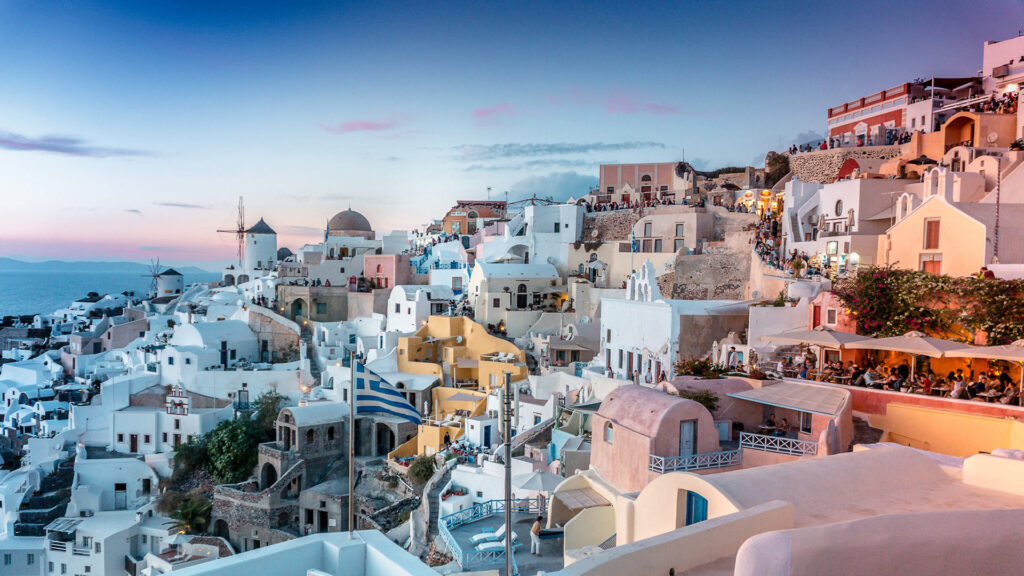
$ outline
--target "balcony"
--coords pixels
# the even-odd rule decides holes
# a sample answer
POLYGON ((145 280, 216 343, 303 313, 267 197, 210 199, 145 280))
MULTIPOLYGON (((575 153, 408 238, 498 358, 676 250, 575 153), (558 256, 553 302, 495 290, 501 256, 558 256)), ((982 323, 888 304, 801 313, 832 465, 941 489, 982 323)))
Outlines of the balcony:
POLYGON ((738 466, 742 463, 742 450, 728 450, 718 452, 669 457, 650 455, 649 470, 663 474, 667 472, 680 471, 688 471, 738 466))
POLYGON ((791 438, 771 436, 741 432, 740 444, 742 448, 799 456, 817 456, 818 444, 815 442, 791 438))

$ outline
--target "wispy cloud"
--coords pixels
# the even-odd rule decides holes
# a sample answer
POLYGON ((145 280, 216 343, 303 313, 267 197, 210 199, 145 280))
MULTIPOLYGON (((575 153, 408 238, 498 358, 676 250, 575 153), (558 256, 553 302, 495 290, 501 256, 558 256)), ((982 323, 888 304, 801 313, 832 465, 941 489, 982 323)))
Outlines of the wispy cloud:
POLYGON ((581 174, 575 171, 566 172, 552 172, 545 175, 530 176, 515 182, 509 186, 510 197, 514 200, 525 198, 535 195, 540 198, 550 198, 554 200, 563 202, 572 197, 578 198, 588 192, 593 187, 598 185, 599 181, 598 177, 590 174, 581 174))
POLYGON ((598 162, 579 159, 535 159, 518 162, 494 164, 472 164, 466 167, 463 171, 472 172, 487 171, 485 172, 516 171, 559 168, 563 169, 593 167, 598 166, 598 162))
POLYGON ((143 251, 150 251, 165 252, 174 250, 178 250, 178 248, 167 246, 140 246, 139 249, 143 251))
POLYGON ((576 88, 564 88, 557 92, 546 94, 546 101, 553 106, 571 105, 576 106, 594 106, 602 108, 610 115, 648 114, 657 116, 676 115, 682 112, 677 106, 656 101, 642 94, 617 89, 610 92, 586 92, 576 88))
POLYGON ((511 104, 507 102, 502 102, 490 107, 478 108, 472 112, 472 116, 477 126, 490 126, 500 123, 503 119, 511 117, 517 114, 515 107, 511 104))
POLYGON ((321 123, 319 126, 326 131, 335 134, 346 134, 358 132, 387 132, 395 130, 403 126, 407 123, 407 119, 400 117, 394 117, 385 119, 360 119, 347 121, 333 125, 321 123))
POLYGON ((561 143, 510 143, 487 145, 464 145, 455 147, 462 160, 476 162, 515 158, 523 158, 611 152, 644 149, 663 149, 667 147, 664 143, 649 141, 629 141, 625 142, 561 143))
POLYGON ((69 136, 47 135, 35 138, 11 132, 0 131, 0 149, 13 151, 44 152, 74 156, 99 158, 117 156, 142 156, 149 155, 147 151, 120 148, 106 147, 94 145, 83 139, 69 136))
POLYGON ((324 229, 321 227, 298 225, 285 225, 276 227, 278 231, 285 234, 304 235, 314 234, 321 235, 324 233, 324 229))
POLYGON ((137 209, 124 209, 124 213, 125 212, 132 214, 141 216, 143 214, 141 210, 137 209))
POLYGON ((206 205, 196 204, 192 203, 170 202, 155 202, 154 204, 158 206, 186 209, 205 210, 211 209, 206 205))

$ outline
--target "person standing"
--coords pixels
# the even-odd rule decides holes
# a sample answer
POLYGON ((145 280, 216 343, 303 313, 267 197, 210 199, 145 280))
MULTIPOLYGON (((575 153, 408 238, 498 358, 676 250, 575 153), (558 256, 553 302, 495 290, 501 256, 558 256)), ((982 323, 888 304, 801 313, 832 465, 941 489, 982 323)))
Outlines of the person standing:
POLYGON ((540 535, 542 528, 543 516, 537 516, 536 520, 532 526, 530 531, 531 547, 531 553, 541 557, 540 546, 540 535))

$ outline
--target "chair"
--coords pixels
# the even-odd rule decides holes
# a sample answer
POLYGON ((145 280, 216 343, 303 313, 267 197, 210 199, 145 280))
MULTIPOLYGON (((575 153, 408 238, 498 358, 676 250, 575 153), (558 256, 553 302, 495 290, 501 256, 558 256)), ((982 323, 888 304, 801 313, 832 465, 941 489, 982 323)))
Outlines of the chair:
POLYGON ((506 524, 503 523, 497 530, 492 530, 484 529, 484 531, 471 537, 471 541, 475 544, 498 541, 504 539, 506 528, 506 524))
MULTIPOLYGON (((505 549, 505 543, 504 538, 497 541, 493 541, 483 542, 476 545, 476 549, 483 552, 492 551, 499 551, 505 549)), ((517 535, 514 531, 512 534, 512 545, 513 549, 517 548, 520 544, 518 541, 517 535)))

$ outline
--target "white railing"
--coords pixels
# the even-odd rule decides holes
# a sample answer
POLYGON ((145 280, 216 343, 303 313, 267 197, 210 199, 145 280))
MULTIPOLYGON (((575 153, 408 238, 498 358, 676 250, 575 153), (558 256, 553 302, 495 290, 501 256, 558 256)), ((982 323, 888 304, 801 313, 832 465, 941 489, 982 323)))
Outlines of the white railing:
POLYGON ((815 442, 790 438, 763 435, 741 432, 740 442, 741 448, 746 448, 769 452, 801 456, 812 456, 817 455, 818 444, 815 442))
POLYGON ((740 465, 742 461, 742 454, 740 450, 730 450, 718 452, 697 454, 686 456, 665 457, 654 455, 650 456, 649 470, 659 473, 664 473, 674 471, 685 471, 727 467, 740 465))
MULTIPOLYGON (((484 551, 470 549, 465 551, 457 542, 451 531, 463 525, 472 523, 505 511, 505 500, 490 500, 442 517, 438 519, 439 532, 451 555, 459 564, 464 571, 503 563, 505 558, 505 547, 484 551)), ((533 499, 512 499, 513 512, 520 513, 543 514, 547 511, 547 502, 546 498, 541 497, 533 499)), ((513 556, 513 570, 518 571, 513 556)))

